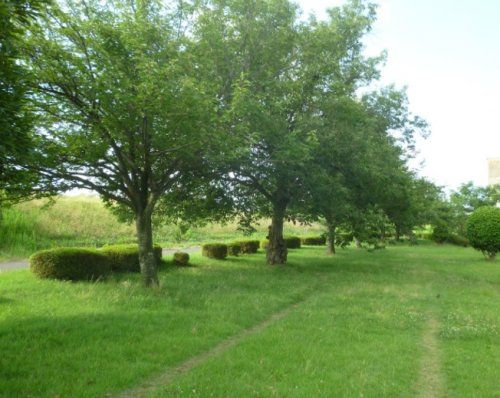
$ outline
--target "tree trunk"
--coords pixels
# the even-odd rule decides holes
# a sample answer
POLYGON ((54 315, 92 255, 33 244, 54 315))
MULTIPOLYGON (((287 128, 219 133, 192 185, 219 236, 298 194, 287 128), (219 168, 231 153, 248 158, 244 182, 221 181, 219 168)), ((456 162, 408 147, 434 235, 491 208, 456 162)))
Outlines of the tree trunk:
POLYGON ((336 227, 332 221, 327 221, 327 253, 328 255, 332 255, 336 253, 335 244, 335 235, 336 227))
POLYGON ((269 228, 269 232, 268 237, 269 243, 267 249, 267 263, 271 265, 278 264, 285 264, 287 260, 287 248, 285 242, 283 238, 283 231, 284 217, 285 209, 279 207, 275 207, 273 213, 271 226, 270 224, 269 228))
POLYGON ((159 283, 157 271, 157 265, 153 250, 152 225, 151 215, 150 211, 145 210, 136 215, 136 228, 139 250, 139 260, 141 273, 144 285, 147 287, 155 287, 159 286, 159 283))
POLYGON ((395 230, 395 239, 396 241, 400 241, 401 235, 401 231, 400 227, 396 225, 395 230))
POLYGON ((362 248, 361 241, 356 237, 354 237, 354 240, 356 248, 362 248))

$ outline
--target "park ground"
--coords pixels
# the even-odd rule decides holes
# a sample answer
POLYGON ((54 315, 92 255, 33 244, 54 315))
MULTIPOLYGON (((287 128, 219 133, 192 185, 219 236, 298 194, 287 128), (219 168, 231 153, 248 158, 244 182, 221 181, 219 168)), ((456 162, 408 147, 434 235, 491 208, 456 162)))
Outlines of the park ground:
POLYGON ((122 274, 106 281, 74 283, 36 279, 27 269, 0 273, 0 397, 382 397, 500 397, 500 262, 485 262, 481 254, 471 249, 426 244, 414 247, 399 245, 371 253, 353 248, 341 250, 333 257, 325 256, 323 247, 306 247, 291 251, 286 267, 267 267, 262 253, 221 260, 211 260, 194 253, 191 267, 177 268, 167 265, 160 271, 161 288, 154 290, 141 288, 138 274, 122 274))

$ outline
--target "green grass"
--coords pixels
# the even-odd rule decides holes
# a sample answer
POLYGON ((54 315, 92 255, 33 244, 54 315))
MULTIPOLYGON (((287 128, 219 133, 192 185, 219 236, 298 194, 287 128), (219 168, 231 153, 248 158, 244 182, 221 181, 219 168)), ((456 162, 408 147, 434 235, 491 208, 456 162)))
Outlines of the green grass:
POLYGON ((431 317, 438 322, 437 345, 438 377, 446 397, 500 397, 500 261, 488 262, 471 249, 432 245, 411 247, 397 245, 374 253, 353 249, 340 250, 335 257, 324 256, 324 248, 307 247, 290 252, 288 266, 281 268, 265 266, 263 253, 219 261, 192 255, 193 268, 165 268, 160 275, 162 286, 158 291, 140 288, 138 275, 127 274, 101 283, 75 283, 38 280, 27 271, 0 273, 0 396, 73 397, 100 397, 134 388, 250 327, 257 325, 283 309, 290 309, 289 313, 262 330, 246 336, 237 344, 205 360, 175 378, 167 385, 155 385, 147 395, 153 397, 414 397, 420 392, 421 364, 428 354, 422 340, 431 317))
MULTIPOLYGON (((3 210, 3 216, 0 220, 0 261, 29 257, 35 251, 52 247, 71 246, 100 246, 107 244, 135 242, 135 229, 133 225, 119 222, 96 196, 80 196, 74 197, 63 196, 55 198, 55 203, 44 200, 36 200, 20 204, 3 210)), ((237 228, 236 222, 224 225, 212 224, 202 227, 188 226, 184 228, 170 224, 161 223, 155 226, 155 241, 165 247, 180 247, 199 244, 209 241, 230 241, 246 237, 237 228)), ((285 232, 290 235, 321 234, 324 229, 319 225, 303 226, 286 223, 285 232)), ((263 239, 267 233, 268 220, 261 220, 252 238, 263 239)))

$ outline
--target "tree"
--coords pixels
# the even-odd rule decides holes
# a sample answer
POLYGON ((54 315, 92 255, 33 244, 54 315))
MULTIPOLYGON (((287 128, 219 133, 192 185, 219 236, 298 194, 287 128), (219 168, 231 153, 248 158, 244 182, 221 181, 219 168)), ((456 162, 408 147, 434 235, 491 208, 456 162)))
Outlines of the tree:
POLYGON ((234 155, 227 174, 228 185, 238 198, 237 202, 244 211, 255 217, 271 217, 267 258, 268 264, 284 264, 287 259, 287 251, 283 238, 283 219, 296 217, 295 209, 301 209, 307 193, 306 182, 309 177, 308 165, 312 156, 311 151, 317 141, 315 127, 321 117, 318 107, 326 97, 353 96, 359 86, 369 82, 378 75, 376 66, 382 58, 366 59, 362 54, 362 37, 368 31, 375 17, 375 6, 361 1, 350 1, 345 7, 329 9, 329 20, 322 22, 312 19, 307 22, 300 22, 297 7, 287 0, 223 1, 214 0, 210 2, 202 14, 197 32, 201 38, 200 49, 210 59, 211 67, 205 69, 214 72, 211 80, 220 82, 219 99, 226 111, 226 127, 232 136, 240 137, 240 144, 234 148, 234 155))
POLYGON ((31 30, 29 39, 23 51, 26 55, 25 61, 33 77, 32 102, 39 116, 38 170, 43 180, 61 190, 84 188, 96 191, 110 205, 129 211, 135 218, 142 278, 146 286, 158 285, 157 266, 153 251, 152 232, 152 215, 160 198, 166 194, 175 197, 175 193, 197 168, 203 168, 207 160, 208 149, 221 140, 216 139, 217 130, 212 127, 212 97, 198 77, 196 60, 191 50, 192 44, 186 31, 192 11, 184 1, 175 6, 152 0, 110 1, 89 0, 85 1, 69 1, 61 6, 51 6, 37 28, 31 30))
POLYGON ((24 32, 37 16, 44 1, 40 0, 9 0, 0 3, 0 204, 7 200, 12 202, 29 196, 33 193, 37 175, 18 166, 23 163, 29 161, 33 149, 32 134, 33 115, 27 105, 27 70, 18 62, 20 55, 19 48, 24 32))
POLYGON ((372 238, 375 227, 379 228, 378 234, 383 240, 388 217, 401 229, 404 221, 408 224, 409 190, 414 178, 405 165, 405 159, 413 146, 415 134, 425 134, 426 122, 408 112, 406 93, 391 86, 378 92, 370 93, 360 99, 352 98, 325 98, 320 108, 321 124, 317 127, 318 144, 315 151, 312 183, 309 189, 312 201, 312 211, 325 220, 327 228, 328 253, 334 253, 335 229, 340 225, 352 231, 359 240, 363 235, 372 238))

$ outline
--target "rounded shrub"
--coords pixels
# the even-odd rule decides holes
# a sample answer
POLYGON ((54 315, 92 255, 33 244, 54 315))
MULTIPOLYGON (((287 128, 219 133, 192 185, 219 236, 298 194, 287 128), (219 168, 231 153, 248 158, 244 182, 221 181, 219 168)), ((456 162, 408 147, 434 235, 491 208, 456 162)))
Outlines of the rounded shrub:
POLYGON ((269 240, 267 239, 265 239, 260 242, 260 248, 266 250, 267 250, 268 244, 269 246, 269 240))
MULTIPOLYGON (((137 244, 120 244, 116 245, 106 245, 99 250, 107 257, 111 267, 111 270, 115 272, 140 272, 139 253, 139 249, 137 244)), ((159 266, 162 256, 162 248, 155 244, 153 248, 155 258, 159 266)))
POLYGON ((480 207, 469 216, 467 223, 467 238, 469 239, 471 246, 480 251, 487 257, 490 259, 495 259, 496 253, 500 251, 500 208, 490 207, 480 207))
POLYGON ((227 244, 228 251, 228 255, 233 256, 238 256, 241 252, 241 247, 240 243, 236 242, 232 242, 232 243, 227 244))
POLYGON ((175 265, 183 266, 187 266, 189 263, 189 261, 190 257, 188 253, 182 252, 177 252, 173 254, 173 261, 175 265))
POLYGON ((82 248, 56 248, 37 252, 30 257, 30 270, 36 275, 41 278, 45 278, 76 281, 81 280, 96 280, 107 276, 111 270, 110 264, 106 255, 97 250, 82 248))
POLYGON ((316 246, 322 246, 326 244, 326 236, 322 235, 320 236, 312 236, 302 237, 301 240, 301 244, 305 245, 316 246))
POLYGON ((228 247, 226 244, 216 243, 211 243, 207 244, 202 245, 202 255, 211 258, 221 259, 225 259, 227 257, 228 253, 228 247))
POLYGON ((240 250, 242 254, 250 254, 257 253, 260 245, 260 242, 257 240, 239 240, 241 241, 233 242, 240 245, 240 250))
POLYGON ((297 249, 301 247, 301 240, 299 237, 295 237, 294 236, 290 237, 285 237, 284 240, 287 248, 290 249, 297 249))

